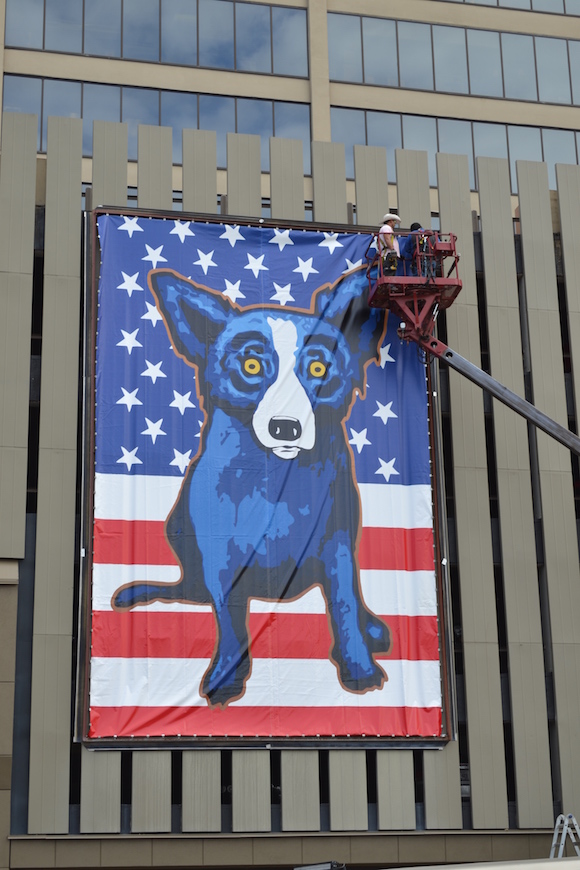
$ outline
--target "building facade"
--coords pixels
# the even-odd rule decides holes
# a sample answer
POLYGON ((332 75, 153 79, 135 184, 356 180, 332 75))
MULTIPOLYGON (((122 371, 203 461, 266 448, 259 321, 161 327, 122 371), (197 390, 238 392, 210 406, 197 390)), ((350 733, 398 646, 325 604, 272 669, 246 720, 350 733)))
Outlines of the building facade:
POLYGON ((440 338, 564 425, 577 429, 580 247, 580 8, 575 0, 515 0, 513 4, 430 1, 296 0, 269 5, 247 0, 1 0, 3 114, 0 177, 0 680, 2 719, 0 754, 0 867, 292 867, 334 860, 355 868, 547 857, 556 814, 580 812, 580 766, 575 740, 580 709, 580 579, 577 519, 578 460, 454 373, 440 372, 440 406, 457 735, 444 746, 167 748, 91 750, 73 739, 79 640, 78 609, 81 517, 84 263, 82 210, 98 205, 228 216, 236 221, 314 222, 328 229, 373 228, 387 209, 397 209, 406 227, 414 220, 457 233, 464 290, 440 324, 440 338))

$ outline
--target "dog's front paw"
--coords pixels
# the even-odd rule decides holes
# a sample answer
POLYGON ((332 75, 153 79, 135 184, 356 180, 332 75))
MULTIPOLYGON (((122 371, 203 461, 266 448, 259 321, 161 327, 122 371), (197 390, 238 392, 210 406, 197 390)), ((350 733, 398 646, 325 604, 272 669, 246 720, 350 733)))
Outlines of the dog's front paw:
POLYGON ((392 641, 391 633, 387 625, 379 618, 373 614, 369 613, 365 618, 365 623, 363 627, 363 635, 367 640, 369 650, 373 653, 386 653, 390 652, 392 641))
POLYGON ((370 667, 364 667, 359 664, 352 664, 348 665, 343 662, 339 669, 339 675, 342 686, 348 691, 356 693, 363 693, 370 690, 381 689, 388 678, 386 674, 374 661, 370 667))

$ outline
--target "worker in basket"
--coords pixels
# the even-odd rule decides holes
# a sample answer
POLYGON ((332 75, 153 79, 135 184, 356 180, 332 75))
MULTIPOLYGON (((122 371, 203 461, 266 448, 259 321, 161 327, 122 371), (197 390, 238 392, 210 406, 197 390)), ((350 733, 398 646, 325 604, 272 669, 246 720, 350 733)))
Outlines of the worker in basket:
POLYGON ((425 234, 425 230, 419 222, 412 222, 410 229, 410 235, 399 239, 399 257, 396 274, 399 276, 422 276, 426 274, 425 252, 427 245, 427 238, 425 234))
POLYGON ((382 225, 379 230, 378 237, 378 250, 382 260, 383 268, 383 274, 387 275, 396 273, 399 254, 399 243, 394 231, 400 223, 401 219, 396 213, 388 212, 383 216, 382 225))

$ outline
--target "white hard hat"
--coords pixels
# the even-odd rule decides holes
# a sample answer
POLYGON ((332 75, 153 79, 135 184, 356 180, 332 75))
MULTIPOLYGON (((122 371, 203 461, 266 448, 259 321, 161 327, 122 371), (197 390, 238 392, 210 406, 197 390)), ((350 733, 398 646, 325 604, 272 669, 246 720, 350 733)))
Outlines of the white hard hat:
POLYGON ((384 215, 382 220, 384 224, 390 220, 399 221, 400 223, 401 219, 396 213, 392 213, 390 212, 384 215))

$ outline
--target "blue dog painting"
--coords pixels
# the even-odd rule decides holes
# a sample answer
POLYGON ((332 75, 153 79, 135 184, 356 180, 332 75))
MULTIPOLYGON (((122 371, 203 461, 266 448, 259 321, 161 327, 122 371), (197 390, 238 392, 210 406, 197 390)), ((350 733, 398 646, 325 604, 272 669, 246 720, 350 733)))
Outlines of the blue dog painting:
POLYGON ((354 475, 354 462, 344 423, 357 391, 364 392, 366 366, 376 358, 384 335, 384 315, 367 307, 364 272, 354 271, 314 292, 309 308, 286 309, 274 304, 252 305, 242 308, 221 293, 198 284, 169 269, 153 269, 147 278, 175 354, 195 370, 199 402, 205 414, 199 451, 189 464, 181 489, 165 525, 166 536, 182 570, 178 582, 135 581, 119 587, 113 595, 112 606, 119 613, 156 602, 191 602, 211 606, 216 624, 216 646, 200 688, 210 707, 221 708, 243 695, 253 664, 248 628, 250 599, 293 600, 316 586, 323 592, 332 641, 329 655, 343 689, 357 694, 382 688, 388 676, 374 659, 391 651, 389 626, 368 608, 361 593, 357 548, 361 532, 360 501, 354 475))

